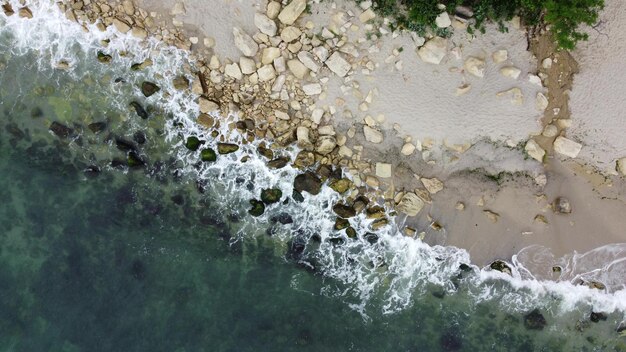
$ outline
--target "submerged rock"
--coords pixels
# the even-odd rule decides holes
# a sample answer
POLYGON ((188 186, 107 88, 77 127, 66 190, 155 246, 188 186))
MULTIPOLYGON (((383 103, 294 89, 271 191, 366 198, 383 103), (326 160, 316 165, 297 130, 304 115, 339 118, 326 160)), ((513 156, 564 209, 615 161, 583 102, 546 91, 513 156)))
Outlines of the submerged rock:
POLYGON ((544 316, 540 312, 538 309, 534 309, 534 310, 524 316, 524 325, 527 329, 532 330, 543 330, 547 323, 544 316))
POLYGON ((257 217, 263 214, 265 210, 265 204, 261 201, 254 199, 253 199, 249 201, 252 207, 248 211, 249 214, 255 217, 257 217))
POLYGON ((89 123, 88 127, 94 134, 98 134, 105 130, 107 127, 107 123, 105 122, 95 122, 90 124, 89 123))
POLYGON ((609 318, 608 317, 606 313, 598 312, 594 312, 592 311, 590 315, 590 320, 595 323, 597 323, 601 321, 605 321, 609 318))
POLYGON ((263 189, 261 193, 261 199, 264 203, 268 204, 272 204, 277 202, 281 200, 282 195, 282 191, 279 189, 276 188, 272 189, 263 189))
POLYGON ((97 54, 97 58, 99 62, 104 63, 109 63, 113 60, 112 56, 105 54, 101 51, 98 51, 97 54))
POLYGON ((236 152, 239 148, 239 146, 235 144, 227 143, 218 143, 218 153, 221 154, 228 154, 236 152))
POLYGON ((134 101, 129 104, 132 108, 133 108, 138 116, 143 119, 148 119, 148 114, 145 109, 141 106, 141 104, 135 101, 134 101))
POLYGON ((365 240, 371 244, 373 244, 377 243, 379 238, 376 234, 368 232, 363 237, 365 240))
POLYGON ((556 199, 555 200, 553 206, 554 211, 558 213, 564 214, 568 214, 572 212, 572 208, 570 203, 569 200, 564 197, 560 197, 556 199))
POLYGON ((141 86, 141 90, 145 97, 149 97, 161 90, 160 87, 153 83, 152 82, 144 81, 141 86))
POLYGON ((145 161, 134 151, 130 151, 128 154, 127 159, 127 163, 128 167, 133 168, 139 168, 145 166, 145 161))
POLYGON ((100 174, 101 170, 97 165, 91 165, 89 166, 83 170, 84 175, 89 178, 93 178, 98 176, 100 174))
POLYGON ((70 137, 73 133, 73 129, 67 126, 56 121, 55 121, 50 125, 49 130, 54 133, 57 137, 65 139, 70 137))
POLYGON ((200 145, 204 144, 204 141, 199 140, 196 136, 191 136, 189 137, 188 137, 185 143, 185 147, 189 150, 191 151, 195 151, 199 149, 200 145))
POLYGON ((213 162, 217 160, 217 156, 215 151, 211 148, 206 148, 201 151, 201 160, 205 162, 213 162))
POLYGON ((145 143, 146 142, 146 138, 145 133, 141 131, 138 131, 133 134, 133 140, 137 143, 141 145, 145 143))
POLYGON ((123 138, 116 138, 115 140, 116 146, 119 150, 124 151, 135 151, 137 148, 134 143, 123 138))

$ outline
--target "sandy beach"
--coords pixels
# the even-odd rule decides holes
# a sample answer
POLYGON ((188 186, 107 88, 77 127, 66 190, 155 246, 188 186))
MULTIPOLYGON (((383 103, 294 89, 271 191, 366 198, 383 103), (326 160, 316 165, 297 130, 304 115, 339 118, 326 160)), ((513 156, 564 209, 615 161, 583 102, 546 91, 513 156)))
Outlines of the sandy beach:
MULTIPOLYGON (((581 63, 571 94, 571 109, 560 110, 548 83, 561 84, 546 73, 558 70, 560 52, 545 52, 538 58, 530 49, 526 31, 514 21, 508 24, 509 32, 503 33, 489 25, 485 34, 468 35, 463 22, 453 17, 449 25, 454 34, 434 53, 423 53, 437 38, 422 38, 409 32, 392 32, 386 20, 376 16, 366 4, 362 8, 350 1, 320 2, 308 1, 306 11, 283 23, 278 14, 286 7, 278 3, 214 0, 142 0, 134 4, 144 12, 151 25, 163 26, 152 35, 188 49, 206 66, 207 85, 263 93, 272 104, 257 103, 244 108, 222 100, 222 110, 238 110, 242 117, 262 111, 262 123, 285 128, 269 129, 263 135, 278 140, 292 133, 299 147, 316 152, 316 160, 346 167, 356 186, 388 206, 399 210, 404 233, 424 239, 427 243, 457 246, 468 250, 476 264, 485 265, 498 258, 507 260, 527 246, 538 245, 548 248, 556 257, 626 240, 626 187, 623 176, 616 171, 616 161, 626 155, 624 105, 619 98, 622 71, 617 63, 625 49, 618 39, 624 36, 622 3, 610 0, 599 27, 591 31, 590 43, 582 43, 573 58, 581 63), (568 204, 564 211, 554 204, 559 198, 568 204), (328 61, 331 52, 337 52, 341 60, 328 61), (244 37, 235 41, 234 29, 244 37), (266 51, 276 46, 276 53, 266 51)), ((557 99, 568 99, 566 90, 557 99)), ((129 6, 125 1, 118 10, 129 6)), ((198 81, 195 89, 202 94, 198 81)))

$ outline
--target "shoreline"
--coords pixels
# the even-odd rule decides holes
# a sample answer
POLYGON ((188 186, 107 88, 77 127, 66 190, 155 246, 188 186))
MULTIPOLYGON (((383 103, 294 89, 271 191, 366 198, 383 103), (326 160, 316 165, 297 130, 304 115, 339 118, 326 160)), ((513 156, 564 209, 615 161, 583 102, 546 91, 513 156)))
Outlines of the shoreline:
MULTIPOLYGON (((537 244, 551 247, 557 257, 574 251, 588 251, 600 245, 611 243, 620 238, 619 228, 626 228, 626 220, 619 217, 626 209, 623 197, 626 193, 623 179, 613 176, 608 178, 597 176, 593 170, 589 175, 590 181, 576 174, 589 172, 568 161, 569 170, 560 166, 557 156, 552 156, 549 142, 539 142, 549 154, 545 170, 541 164, 523 159, 525 155, 518 146, 524 139, 498 141, 499 145, 490 150, 479 141, 486 136, 478 135, 472 144, 462 140, 447 146, 424 138, 408 140, 407 128, 404 123, 410 117, 404 116, 397 120, 389 117, 378 118, 376 107, 382 111, 401 106, 401 102, 384 98, 380 88, 378 93, 368 88, 369 80, 357 85, 366 89, 354 89, 354 80, 341 83, 331 72, 326 90, 321 92, 334 100, 320 115, 314 99, 303 92, 301 82, 287 74, 286 87, 299 94, 299 104, 293 104, 291 99, 282 100, 281 92, 265 92, 260 89, 237 95, 237 99, 244 99, 251 94, 276 95, 271 104, 263 104, 241 112, 250 116, 260 113, 266 121, 256 121, 281 128, 260 131, 259 136, 289 143, 296 142, 307 149, 333 149, 326 154, 313 156, 317 162, 347 167, 355 177, 355 186, 362 186, 385 201, 388 206, 396 207, 407 194, 414 194, 423 202, 423 209, 418 209, 418 215, 406 222, 414 228, 427 228, 424 238, 427 243, 453 245, 469 250, 473 260, 479 265, 486 265, 496 259, 508 259, 526 245, 537 244), (571 201, 574 211, 567 215, 553 213, 551 204, 557 197, 565 197, 571 201), (383 142, 376 144, 370 143, 362 136, 364 125, 383 133, 383 142), (530 175, 531 181, 520 175, 521 180, 513 181, 513 186, 499 184, 500 172, 530 175), (615 212, 617 216, 600 217, 600 209, 606 209, 604 197, 616 198, 615 212), (281 109, 296 116, 290 125, 271 112, 281 109), (607 229, 600 226, 603 221, 612 221, 607 231, 589 238, 589 229, 607 229), (467 166, 463 168, 455 165, 474 165, 482 163, 490 170, 484 175, 467 166), (366 118, 349 118, 344 111, 347 105, 366 118), (518 152, 511 160, 507 154, 501 161, 498 154, 503 148, 518 152), (308 137, 298 140, 295 125, 307 128, 308 137), (468 185, 462 174, 474 172, 477 179, 468 185), (433 192, 428 192, 423 182, 417 180, 415 175, 426 177, 433 192), (339 96, 348 84, 352 95, 344 99, 339 96), (465 224, 480 223, 479 230, 468 231, 465 224), (449 187, 460 174, 463 181, 454 188, 449 187), (443 180, 443 191, 436 191, 439 185, 434 178, 443 180), (463 202, 465 211, 456 210, 457 202, 463 202), (586 224, 584 226, 567 226, 570 222, 586 224), (483 161, 485 150, 492 158, 483 161), (402 150, 413 150, 409 157, 402 150), (367 103, 366 109, 359 106, 363 101, 367 103), (521 235, 533 231, 533 237, 521 235), (379 177, 389 175, 390 170, 394 177, 379 177), (369 92, 373 95, 368 104, 369 92), (483 206, 476 205, 482 199, 483 206), (306 106, 313 108, 307 112, 306 106), (578 211, 582 208, 590 212, 578 211)), ((224 51, 219 54, 220 65, 206 55, 211 53, 204 47, 204 38, 200 38, 202 26, 180 20, 167 28, 181 28, 179 39, 171 42, 180 48, 191 49, 202 63, 202 56, 207 67, 204 76, 211 80, 212 72, 220 71, 221 83, 212 82, 221 87, 221 103, 223 110, 237 91, 226 84, 224 64, 228 55, 237 55, 232 35, 232 26, 241 25, 254 37, 254 11, 264 12, 265 6, 254 7, 228 2, 227 10, 241 15, 235 19, 229 14, 213 15, 227 23, 209 24, 219 29, 214 48, 224 51)), ((391 76, 395 73, 404 76, 411 63, 425 64, 417 57, 414 48, 404 49, 396 54, 393 50, 382 62, 363 62, 363 69, 369 70, 368 64, 384 66, 386 58, 393 57, 382 75, 391 76)), ((133 4, 133 12, 146 13, 143 23, 169 23, 169 11, 160 15, 158 6, 153 8, 158 14, 151 22, 148 12, 135 9, 133 4)), ((470 76, 471 84, 481 83, 488 84, 488 77, 497 77, 500 73, 489 63, 487 76, 480 80, 470 76)), ((531 120, 526 131, 541 131, 549 121, 544 117, 543 125, 531 120)), ((183 17, 199 4, 188 1, 176 16, 183 17)), ((524 94, 526 107, 534 108, 535 101, 532 92, 524 94)), ((305 23, 299 30, 310 33, 306 14, 295 23, 305 23)), ((462 126, 448 125, 449 130, 464 133, 462 126)), ((128 1, 118 7, 126 13, 130 17, 128 1)), ((196 93, 204 93, 204 86, 196 83, 195 88, 196 93)), ((307 75, 306 84, 315 84, 316 78, 307 75)), ((200 12, 194 11, 193 19, 202 20, 200 12)), ((144 0, 140 5, 146 8, 155 6, 144 0)), ((127 29, 140 36, 144 35, 142 30, 127 29)), ((533 72, 532 67, 524 68, 524 75, 533 72)), ((488 93, 494 95, 501 90, 494 88, 488 93)), ((351 19, 358 24, 358 12, 351 19)), ((379 138, 379 133, 374 133, 370 140, 379 138)), ((110 22, 115 26, 125 28, 123 24, 110 22)), ((441 72, 449 66, 436 66, 441 72)), ((166 2, 158 1, 165 8, 169 7, 166 2)), ((351 34, 352 27, 348 26, 345 31, 351 34)), ((355 9, 357 5, 342 3, 355 9)), ((567 109, 562 109, 559 114, 566 114, 567 109)), ((241 72, 241 61, 236 61, 241 72)), ((448 104, 462 103, 454 100, 448 104)), ((309 88, 317 92, 317 86, 309 88)), ((492 53, 485 52, 485 58, 492 53)), ((542 59, 536 65, 542 66, 542 59)))

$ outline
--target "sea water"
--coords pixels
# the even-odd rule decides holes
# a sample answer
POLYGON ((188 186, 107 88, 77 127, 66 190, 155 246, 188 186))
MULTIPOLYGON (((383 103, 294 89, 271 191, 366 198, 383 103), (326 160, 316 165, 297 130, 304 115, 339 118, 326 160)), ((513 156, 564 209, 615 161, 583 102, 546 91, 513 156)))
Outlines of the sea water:
MULTIPOLYGON (((431 246, 400 234, 394 220, 385 229, 372 233, 370 220, 361 215, 350 220, 358 235, 354 239, 334 230, 332 207, 341 197, 325 185, 319 195, 292 196, 293 178, 302 171, 292 168, 270 169, 256 150, 262 141, 249 141, 245 133, 229 130, 227 125, 240 117, 213 115, 220 123, 220 141, 197 125, 197 95, 173 88, 173 79, 182 75, 193 78, 184 67, 194 67, 186 53, 151 40, 143 42, 110 30, 85 29, 65 19, 50 1, 29 2, 34 19, 0 16, 0 298, 0 349, 22 351, 145 351, 297 350, 536 351, 622 351, 626 342, 616 331, 625 315, 623 247, 616 245, 600 249, 603 255, 574 255, 563 259, 561 281, 539 281, 523 266, 525 251, 511 261, 512 275, 473 266, 466 251, 453 247, 431 246), (222 141, 237 143, 241 149, 230 155, 218 155, 217 162, 204 162, 184 145, 190 135, 204 141, 201 150, 222 141), (282 189, 281 203, 268 205, 264 214, 257 218, 248 215, 249 201, 268 188, 282 189), (146 81, 157 83, 162 90, 146 99, 139 88, 146 81), (597 280, 606 286, 601 290, 578 284, 597 280), (131 103, 139 104, 149 117, 142 119, 131 103), (148 59, 153 63, 136 71, 131 67, 148 59), (142 165, 127 167, 130 154, 142 165), (533 310, 545 318, 545 324, 533 325, 538 319, 533 310), (109 55, 109 63, 97 59, 109 55)), ((290 148, 274 152, 293 159, 298 149, 290 148)))

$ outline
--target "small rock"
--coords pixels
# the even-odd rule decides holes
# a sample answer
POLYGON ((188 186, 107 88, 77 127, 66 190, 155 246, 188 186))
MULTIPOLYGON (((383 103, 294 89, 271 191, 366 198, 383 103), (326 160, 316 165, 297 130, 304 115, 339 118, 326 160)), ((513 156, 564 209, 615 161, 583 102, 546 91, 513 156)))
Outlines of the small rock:
POLYGON ((500 63, 501 63, 507 60, 508 58, 508 51, 506 50, 497 50, 492 54, 492 58, 495 64, 500 63))
POLYGON ((491 211, 489 210, 483 210, 483 212, 492 223, 497 223, 497 222, 499 218, 499 214, 491 211))
POLYGON ((206 114, 219 110, 219 105, 215 102, 209 99, 204 97, 200 97, 199 100, 199 108, 201 113, 206 114))
POLYGON ((534 222, 544 224, 548 224, 548 220, 547 219, 544 215, 539 214, 534 217, 534 222))
POLYGON ((272 204, 277 202, 281 200, 282 195, 282 191, 281 190, 277 188, 272 188, 274 189, 263 189, 261 192, 261 200, 266 204, 272 204))
POLYGON ((294 23, 306 8, 306 0, 294 0, 282 9, 284 10, 279 13, 278 18, 282 23, 286 25, 290 25, 294 23))
POLYGON ((318 95, 322 93, 322 88, 320 84, 318 83, 311 83, 313 84, 308 84, 303 86, 302 88, 305 94, 309 96, 316 95, 318 95))
POLYGON ((445 28, 449 27, 452 23, 450 18, 447 12, 442 12, 436 17, 435 22, 437 27, 440 28, 445 28))
POLYGON ((348 190, 352 187, 353 183, 352 181, 346 178, 340 178, 342 179, 337 179, 332 181, 329 185, 330 188, 341 194, 345 193, 348 190))
POLYGON ((298 147, 299 147, 306 150, 311 150, 313 149, 313 145, 310 139, 309 134, 309 128, 304 126, 300 126, 296 128, 297 143, 298 147))
POLYGON ((512 272, 510 268, 505 261, 497 260, 490 264, 490 268, 493 270, 499 271, 503 273, 505 273, 512 276, 512 272))
POLYGON ((317 143, 316 152, 322 155, 325 155, 333 151, 336 146, 336 141, 335 137, 331 136, 322 136, 318 139, 317 143))
POLYGON ((276 35, 277 31, 277 27, 275 22, 271 19, 265 15, 260 13, 255 13, 254 20, 254 25, 258 28, 260 32, 272 37, 276 35))
POLYGON ((406 156, 412 155, 416 148, 412 143, 405 143, 402 148, 401 151, 402 154, 406 156))
POLYGON ((273 66, 271 65, 266 65, 260 68, 259 68, 257 72, 259 81, 262 82, 270 81, 276 78, 276 73, 273 66))
POLYGON ((421 211, 425 204, 423 200, 414 193, 408 191, 402 198, 398 205, 396 206, 396 210, 405 214, 409 216, 415 216, 421 211))
POLYGON ((465 61, 464 66, 465 70, 469 73, 475 76, 480 78, 484 77, 485 67, 485 61, 482 59, 475 57, 470 57, 465 61))
POLYGON ((510 96, 511 98, 510 102, 514 105, 520 106, 523 105, 523 94, 520 88, 515 87, 506 91, 500 92, 496 94, 498 97, 506 96, 510 96))
POLYGON ((300 51, 297 56, 300 61, 309 69, 314 72, 318 72, 320 66, 316 61, 311 53, 304 51, 300 51))
POLYGON ((572 208, 570 203, 569 200, 563 197, 556 198, 553 204, 553 208, 556 213, 566 214, 570 214, 572 212, 572 208))
POLYGON ((384 138, 382 132, 379 131, 367 125, 364 125, 363 130, 365 137, 366 140, 370 142, 375 144, 379 144, 383 142, 384 138))
POLYGON ((252 216, 257 217, 263 214, 265 210, 265 204, 261 201, 254 199, 249 201, 251 205, 253 207, 247 211, 252 216))
POLYGON ((215 151, 211 148, 206 148, 201 151, 201 160, 207 162, 213 162, 217 160, 217 156, 215 151))
POLYGON ((457 202, 455 206, 455 209, 460 210, 458 211, 463 211, 465 208, 465 204, 462 202, 457 202))
POLYGON ((234 26, 233 31, 235 46, 241 51, 244 56, 253 57, 258 51, 258 44, 246 33, 240 28, 234 26))
POLYGON ((275 169, 280 169, 286 166, 290 161, 291 160, 287 157, 278 157, 267 162, 267 166, 270 168, 275 169))
POLYGON ((626 157, 619 159, 616 162, 616 171, 622 175, 622 176, 626 176, 626 157))
POLYGON ((542 61, 542 67, 547 70, 551 68, 552 66, 553 60, 551 58, 547 58, 542 61))
POLYGON ((287 63, 288 69, 292 72, 294 76, 300 79, 304 79, 304 78, 307 74, 309 71, 307 67, 298 60, 296 59, 292 59, 294 60, 289 60, 287 63))
POLYGON ((50 126, 49 130, 54 133, 57 137, 65 139, 70 137, 74 132, 73 129, 60 123, 56 121, 53 121, 50 126))
POLYGON ((420 180, 426 189, 431 194, 435 194, 442 190, 443 190, 444 186, 443 182, 442 182, 436 178, 421 178, 420 180))
POLYGON ((326 61, 325 63, 329 69, 340 77, 344 77, 348 73, 352 66, 343 58, 339 52, 334 52, 326 61))
POLYGON ((558 133, 558 129, 555 125, 551 124, 549 124, 544 127, 542 134, 542 135, 549 138, 555 137, 558 133))
POLYGON ((390 178, 392 175, 392 165, 388 163, 376 163, 376 176, 383 178, 390 178))
POLYGON ((439 37, 434 37, 427 42, 421 47, 416 51, 421 60, 427 63, 435 64, 439 65, 447 53, 447 47, 448 43, 446 39, 439 37))
POLYGON ((174 16, 181 15, 186 13, 186 10, 183 3, 182 2, 179 2, 175 3, 170 12, 170 14, 174 16))
POLYGON ((540 162, 543 162, 543 159, 545 155, 545 150, 538 145, 533 139, 530 139, 526 144, 524 149, 528 154, 530 156, 534 159, 540 162))
POLYGON ((10 3, 6 2, 6 3, 2 5, 2 8, 4 12, 7 17, 11 16, 15 13, 10 3))
POLYGON ((207 128, 212 128, 214 124, 214 120, 210 115, 206 114, 200 114, 197 119, 197 123, 207 128))
POLYGON ((257 71, 257 69, 256 64, 254 60, 244 56, 241 56, 239 61, 239 65, 242 73, 246 75, 248 75, 252 74, 257 71))
POLYGON ((461 96, 467 94, 471 89, 471 85, 466 83, 466 84, 461 85, 461 86, 456 88, 456 94, 457 96, 461 96))
POLYGON ((513 66, 506 66, 502 68, 501 67, 500 72, 503 76, 508 77, 513 79, 517 79, 520 75, 522 71, 518 68, 513 66))
POLYGON ((369 9, 368 9, 359 15, 359 20, 362 22, 360 23, 365 23, 375 18, 377 16, 371 8, 369 9))
MULTIPOLYGON (((201 145, 205 143, 205 142, 200 140, 198 137, 194 136, 190 136, 186 139, 185 143, 185 147, 189 150, 194 151, 198 150, 201 145)), ((120 141, 118 141, 118 149, 120 146, 120 141)))
POLYGON ((225 66, 224 73, 225 75, 233 78, 237 80, 241 80, 243 77, 243 75, 238 64, 237 63, 233 63, 225 66))
POLYGON ((547 108, 549 104, 547 97, 542 93, 540 92, 538 92, 536 96, 536 100, 535 105, 538 111, 545 111, 547 108))
POLYGON ((302 33, 300 29, 296 27, 292 26, 289 26, 284 28, 281 32, 280 36, 283 41, 287 43, 291 43, 291 42, 296 40, 300 37, 302 33))
POLYGON ((118 31, 122 33, 126 33, 130 31, 131 27, 127 22, 123 20, 116 17, 114 17, 112 22, 114 26, 118 31))
POLYGON ((281 6, 279 2, 275 1, 270 1, 267 6, 266 10, 266 14, 268 18, 272 19, 276 19, 276 18, 280 12, 281 6))
POLYGON ((333 206, 333 211, 339 216, 344 219, 353 217, 357 214, 354 208, 350 206, 340 203, 338 203, 333 206))
POLYGON ((582 148, 581 144, 573 141, 564 137, 558 136, 553 144, 555 152, 571 158, 576 158, 580 152, 582 148))

